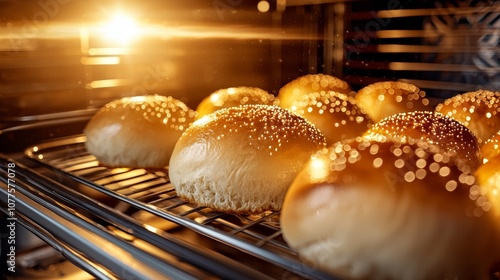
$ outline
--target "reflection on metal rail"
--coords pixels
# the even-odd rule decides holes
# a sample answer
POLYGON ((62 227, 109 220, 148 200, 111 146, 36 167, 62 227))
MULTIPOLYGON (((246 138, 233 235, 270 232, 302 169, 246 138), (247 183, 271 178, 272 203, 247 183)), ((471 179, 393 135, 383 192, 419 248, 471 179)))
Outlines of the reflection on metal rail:
MULTIPOLYGON (((31 148, 26 152, 27 156, 47 166, 62 176, 69 178, 81 184, 81 192, 93 191, 119 200, 123 211, 131 208, 146 212, 158 219, 174 223, 241 251, 304 278, 317 279, 332 279, 332 276, 306 264, 300 261, 295 252, 290 249, 282 238, 279 226, 279 213, 269 212, 255 216, 240 216, 217 212, 205 207, 200 207, 186 202, 176 196, 175 191, 168 181, 167 172, 138 169, 120 168, 111 169, 99 166, 95 158, 86 151, 83 144, 85 136, 48 143, 31 148)), ((146 232, 137 227, 137 221, 133 217, 121 213, 117 215, 115 210, 108 213, 98 213, 108 220, 113 221, 113 225, 140 238, 152 238, 147 242, 154 242, 157 234, 163 235, 162 230, 152 233, 157 229, 151 229, 146 232)), ((82 194, 75 192, 74 196, 83 196, 83 198, 74 197, 74 201, 86 201, 79 207, 84 207, 90 203, 82 194)), ((96 213, 96 208, 88 210, 96 213)))

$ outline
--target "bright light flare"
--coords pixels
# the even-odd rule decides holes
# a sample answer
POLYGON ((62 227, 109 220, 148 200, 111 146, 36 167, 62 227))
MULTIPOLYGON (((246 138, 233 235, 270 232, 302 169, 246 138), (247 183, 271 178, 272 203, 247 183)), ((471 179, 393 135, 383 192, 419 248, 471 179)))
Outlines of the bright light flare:
POLYGON ((108 40, 124 45, 128 44, 132 41, 138 38, 139 34, 139 28, 135 20, 131 17, 125 14, 118 13, 107 23, 103 27, 103 37, 108 40))
POLYGON ((268 1, 259 1, 257 5, 257 8, 259 12, 264 13, 268 12, 270 9, 270 5, 268 1))
POLYGON ((310 177, 313 182, 319 182, 323 181, 328 177, 329 171, 329 166, 327 162, 324 158, 318 157, 314 155, 310 158, 309 167, 310 177))

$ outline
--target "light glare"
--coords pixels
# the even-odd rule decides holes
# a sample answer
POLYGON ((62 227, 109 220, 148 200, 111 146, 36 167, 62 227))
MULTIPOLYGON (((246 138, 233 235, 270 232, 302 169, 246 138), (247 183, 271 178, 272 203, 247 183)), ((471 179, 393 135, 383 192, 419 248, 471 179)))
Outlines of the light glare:
POLYGON ((110 22, 106 23, 103 29, 103 34, 104 38, 123 45, 128 44, 133 40, 137 38, 139 33, 137 24, 133 18, 127 15, 119 13, 113 18, 110 22))
POLYGON ((264 13, 269 11, 270 7, 270 5, 268 1, 259 1, 257 5, 257 7, 259 11, 259 12, 264 13))

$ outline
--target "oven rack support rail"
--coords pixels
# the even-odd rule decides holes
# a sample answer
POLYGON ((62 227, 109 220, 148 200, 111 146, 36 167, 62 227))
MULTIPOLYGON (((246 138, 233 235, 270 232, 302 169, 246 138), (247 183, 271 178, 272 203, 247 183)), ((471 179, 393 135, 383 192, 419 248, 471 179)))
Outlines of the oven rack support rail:
POLYGON ((2 210, 7 215, 9 199, 9 189, 15 189, 15 218, 24 226, 59 251, 72 262, 99 279, 200 279, 208 276, 197 271, 206 271, 223 279, 266 279, 265 274, 252 270, 213 252, 208 252, 161 232, 161 239, 144 227, 129 219, 124 215, 74 191, 49 178, 32 171, 20 163, 1 155, 0 160, 0 187, 2 210), (80 214, 78 210, 94 212, 103 219, 108 219, 116 225, 172 255, 170 259, 157 256, 132 244, 123 238, 96 222, 80 214), (8 165, 15 163, 15 180, 8 181, 8 165))
MULTIPOLYGON (((206 217, 204 222, 197 221, 188 216, 204 211, 202 207, 191 206, 183 213, 175 213, 175 207, 186 205, 175 196, 154 200, 159 201, 165 200, 175 204, 168 207, 159 207, 153 203, 141 201, 136 194, 126 195, 119 190, 109 188, 95 182, 77 171, 75 167, 88 159, 90 155, 84 149, 85 137, 79 136, 47 143, 29 148, 26 152, 27 157, 51 170, 59 177, 65 177, 94 190, 118 200, 122 203, 183 227, 256 258, 289 272, 296 277, 306 279, 338 279, 331 275, 300 261, 288 247, 272 240, 281 234, 280 229, 269 236, 256 236, 257 242, 250 242, 238 234, 244 231, 254 239, 253 233, 248 228, 270 219, 279 217, 279 213, 270 213, 260 219, 250 221, 245 224, 231 228, 231 232, 212 227, 207 221, 228 222, 220 217, 230 214, 221 213, 206 217), (51 153, 55 161, 67 167, 64 168, 50 160, 51 153), (270 243, 272 248, 266 247, 265 243, 270 243)), ((37 202, 44 208, 59 206, 63 207, 57 211, 72 213, 75 217, 70 217, 70 221, 78 225, 102 219, 125 234, 141 239, 170 254, 176 260, 195 268, 188 271, 199 270, 222 279, 266 279, 265 271, 261 272, 233 260, 228 257, 210 250, 182 241, 166 232, 148 227, 129 215, 103 204, 84 194, 69 187, 62 182, 49 178, 16 162, 17 178, 27 181, 18 188, 34 197, 43 197, 37 202), (91 213, 95 219, 82 218, 80 213, 91 213)), ((1 156, 0 161, 4 179, 6 172, 5 167, 13 160, 1 156)), ((29 217, 32 224, 45 214, 46 208, 29 217)), ((92 225, 107 234, 117 238, 116 233, 101 225, 92 225)), ((115 274, 123 264, 115 265, 105 268, 115 274)), ((101 265, 106 262, 101 259, 91 261, 101 265)), ((45 225, 31 225, 32 228, 37 227, 45 229, 45 225)), ((67 248, 73 248, 72 241, 68 241, 67 248)), ((166 271, 159 270, 162 275, 169 275, 166 271)), ((136 178, 130 178, 126 181, 137 181, 136 178)), ((40 235, 40 230, 34 230, 40 235)), ((169 179, 160 177, 164 181, 169 179)), ((132 250, 141 250, 139 247, 132 250)), ((89 161, 95 162, 95 158, 89 161)))

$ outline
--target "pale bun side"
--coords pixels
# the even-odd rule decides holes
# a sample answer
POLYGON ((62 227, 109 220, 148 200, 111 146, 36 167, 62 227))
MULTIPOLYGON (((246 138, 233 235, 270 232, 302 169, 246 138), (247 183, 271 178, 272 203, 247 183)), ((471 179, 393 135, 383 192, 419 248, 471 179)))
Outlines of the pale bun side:
POLYGON ((373 124, 370 119, 356 104, 354 99, 346 94, 333 91, 320 91, 316 92, 305 93, 295 101, 288 106, 281 105, 281 107, 288 109, 302 116, 313 124, 325 135, 328 144, 332 144, 338 141, 361 136, 373 124))
POLYGON ((295 176, 311 154, 326 146, 324 136, 311 124, 301 117, 277 106, 259 105, 243 105, 219 110, 196 121, 185 132, 176 144, 169 164, 169 177, 179 196, 189 201, 221 211, 237 213, 256 213, 268 210, 279 210, 288 187, 295 176))
POLYGON ((498 239, 499 235, 489 201, 478 194, 479 188, 475 183, 473 175, 462 173, 452 162, 450 156, 420 142, 413 145, 393 142, 377 142, 358 139, 337 143, 313 155, 291 185, 284 202, 281 214, 281 225, 283 236, 290 246, 295 249, 304 260, 321 269, 347 279, 487 279, 495 263, 500 260, 498 239))
POLYGON ((196 110, 198 114, 197 118, 201 118, 205 115, 212 113, 220 109, 237 106, 254 104, 269 105, 278 105, 278 101, 275 96, 264 90, 256 87, 239 86, 237 87, 233 87, 220 89, 212 93, 201 101, 196 110))
POLYGON ((84 133, 87 139, 85 145, 88 151, 96 157, 100 164, 111 167, 154 168, 163 168, 167 166, 175 144, 183 132, 195 119, 195 112, 189 108, 182 102, 172 97, 156 95, 128 97, 110 102, 101 108, 91 119, 85 128, 84 133))
POLYGON ((386 81, 371 84, 359 90, 355 97, 358 106, 362 108, 370 117, 374 122, 378 122, 384 118, 397 113, 416 111, 434 111, 429 101, 426 97, 426 93, 414 85, 409 83, 394 81, 386 81))
POLYGON ((352 92, 352 90, 349 84, 341 79, 327 74, 309 74, 297 78, 291 81, 280 88, 277 98, 283 107, 289 107, 292 103, 301 99, 303 95, 311 92, 326 91, 333 91, 348 94, 352 92))
POLYGON ((454 119, 462 123, 472 131, 474 132, 477 137, 480 144, 487 140, 500 130, 500 92, 496 91, 495 92, 487 90, 476 90, 478 91, 468 92, 454 96, 437 105, 436 107, 436 111, 449 116, 454 119))
POLYGON ((469 129, 459 122, 449 117, 438 112, 428 111, 416 111, 414 112, 400 113, 387 117, 376 123, 362 136, 367 139, 389 139, 395 141, 406 143, 410 143, 420 141, 425 141, 431 145, 435 145, 453 155, 457 164, 464 165, 460 168, 468 168, 469 172, 473 172, 481 163, 481 150, 476 137, 469 129))

